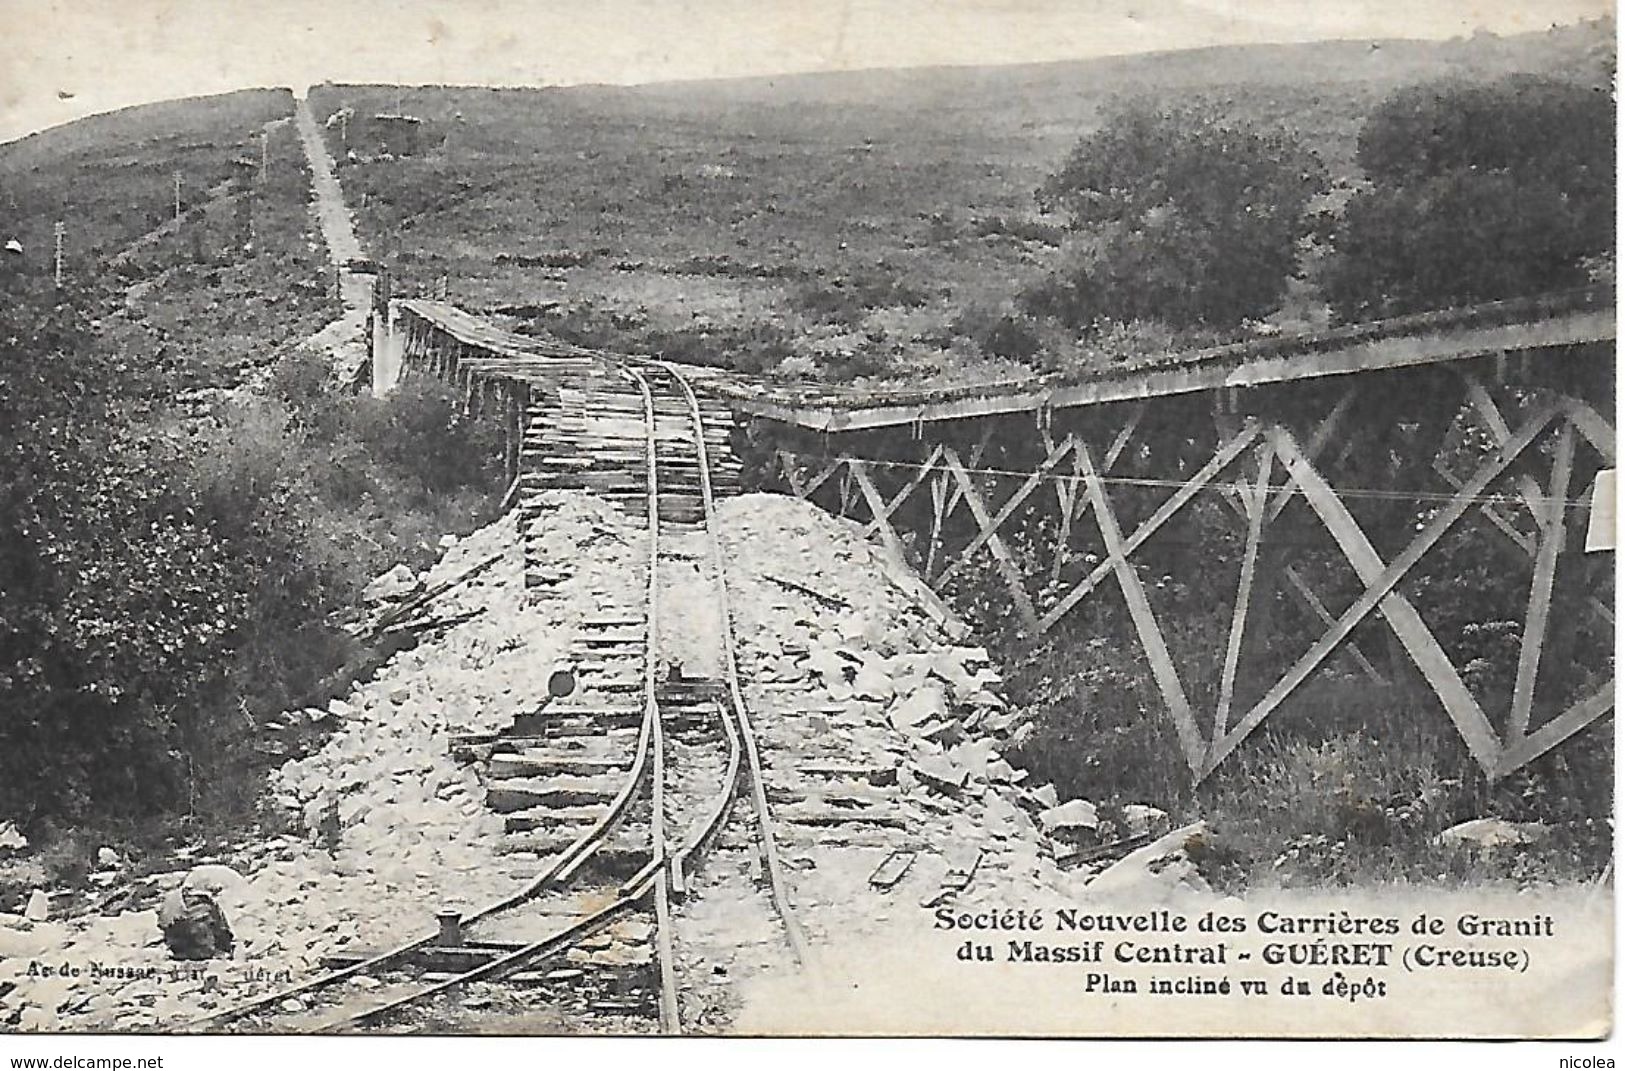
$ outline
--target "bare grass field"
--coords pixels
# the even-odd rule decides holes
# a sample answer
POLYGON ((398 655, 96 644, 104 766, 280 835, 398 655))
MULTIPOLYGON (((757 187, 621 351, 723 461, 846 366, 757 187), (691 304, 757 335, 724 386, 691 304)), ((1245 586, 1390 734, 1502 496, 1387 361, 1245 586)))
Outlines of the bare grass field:
POLYGON ((259 163, 258 131, 264 122, 292 113, 289 91, 266 89, 138 106, 60 126, 0 146, 0 205, 5 209, 4 240, 19 240, 31 272, 49 272, 53 256, 52 228, 57 220, 67 224, 67 259, 77 272, 89 271, 174 216, 174 173, 182 175, 181 210, 198 207, 211 189, 259 163))
POLYGON ((974 337, 1055 265, 1063 229, 1037 209, 1033 192, 1114 101, 1197 107, 1296 134, 1323 159, 1340 187, 1355 182, 1354 141, 1363 118, 1394 88, 1445 72, 1484 78, 1510 72, 1576 76, 1611 61, 1611 41, 1594 25, 1504 39, 1487 35, 1447 42, 1349 42, 1236 48, 1019 67, 867 72, 649 86, 512 89, 323 86, 311 91, 318 118, 349 108, 355 121, 329 125, 328 135, 365 242, 396 274, 396 292, 419 293, 444 287, 451 300, 476 310, 517 312, 520 322, 586 344, 786 375, 849 382, 991 379, 1023 370, 974 337), (421 120, 425 138, 416 153, 384 153, 367 120, 398 111, 421 120))

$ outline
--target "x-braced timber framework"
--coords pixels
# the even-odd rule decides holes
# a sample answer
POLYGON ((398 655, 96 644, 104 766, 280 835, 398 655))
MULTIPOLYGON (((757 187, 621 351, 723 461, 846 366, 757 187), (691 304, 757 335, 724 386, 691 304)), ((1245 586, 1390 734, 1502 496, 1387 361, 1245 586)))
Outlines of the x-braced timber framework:
MULTIPOLYGON (((1112 581, 1120 594, 1194 780, 1205 779, 1335 654, 1377 684, 1385 675, 1351 637, 1375 618, 1386 626, 1488 778, 1498 779, 1527 764, 1608 713, 1613 707, 1612 675, 1533 728, 1536 686, 1553 620, 1554 578, 1573 527, 1585 523, 1574 478, 1577 448, 1591 451, 1593 466, 1614 466, 1614 430, 1610 421, 1582 399, 1537 389, 1499 404, 1479 377, 1451 374, 1464 388, 1444 427, 1469 427, 1481 443, 1470 472, 1457 472, 1441 453, 1430 460, 1439 489, 1417 497, 1402 550, 1385 559, 1325 470, 1347 459, 1358 436, 1347 426, 1360 382, 1341 390, 1316 424, 1297 433, 1286 421, 1216 412, 1219 442, 1203 464, 1167 484, 1172 490, 1146 518, 1128 528, 1111 488, 1113 468, 1136 443, 1149 403, 1113 407, 1121 421, 1096 449, 1077 430, 1056 439, 1051 413, 1037 413, 1037 433, 1045 455, 1000 502, 979 470, 995 431, 991 422, 968 450, 938 441, 915 463, 855 455, 805 458, 785 449, 776 452, 777 470, 792 494, 821 501, 859 521, 894 554, 911 558, 938 592, 978 561, 988 559, 1030 638, 1041 636, 1112 581), (1458 523, 1475 512, 1531 567, 1514 684, 1499 732, 1402 587, 1458 523), (1137 554, 1204 492, 1218 495, 1243 530, 1240 564, 1215 701, 1204 713, 1192 702, 1137 564, 1137 554), (1309 575, 1289 561, 1277 561, 1279 588, 1323 631, 1256 700, 1237 710, 1237 682, 1257 594, 1265 534, 1295 499, 1303 502, 1358 579, 1358 594, 1338 612, 1328 608, 1309 575), (1054 510, 1048 562, 1021 561, 1004 536, 1010 521, 1036 509, 1054 510), (1080 580, 1061 586, 1063 571, 1074 559, 1079 524, 1092 516, 1103 552, 1080 580), (950 553, 947 534, 961 505, 969 513, 969 538, 950 553), (1545 485, 1531 473, 1549 459, 1545 485), (1487 494, 1500 481, 1510 485, 1509 494, 1487 494)), ((1611 609, 1588 590, 1565 613, 1587 612, 1613 626, 1611 609)))

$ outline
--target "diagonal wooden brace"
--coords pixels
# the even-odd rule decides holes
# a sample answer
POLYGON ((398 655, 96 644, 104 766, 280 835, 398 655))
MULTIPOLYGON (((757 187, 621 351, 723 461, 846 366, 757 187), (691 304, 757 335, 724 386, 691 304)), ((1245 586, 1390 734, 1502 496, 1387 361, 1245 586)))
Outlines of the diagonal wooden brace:
POLYGON ((1137 572, 1128 559, 1129 554, 1119 525, 1085 445, 1080 444, 1077 453, 1105 549, 1161 694, 1171 716, 1188 765, 1194 773, 1201 769, 1206 748, 1175 665, 1137 572))
POLYGON ((1032 600, 1025 588, 1021 571, 1010 551, 996 533, 996 527, 984 503, 955 451, 949 447, 943 452, 946 463, 962 491, 964 499, 983 534, 987 536, 985 543, 994 556, 996 566, 1004 579, 1026 628, 1032 632, 1037 632, 1038 618, 1032 600))
POLYGON ((892 515, 927 479, 941 457, 944 448, 938 443, 933 449, 924 462, 917 468, 913 477, 890 499, 883 504, 883 508, 874 512, 874 517, 863 533, 865 539, 879 531, 883 524, 888 524, 892 515))
POLYGON ((1560 552, 1566 537, 1565 508, 1574 452, 1574 431, 1572 423, 1565 423, 1560 433, 1553 462, 1552 481, 1547 499, 1535 503, 1539 507, 1540 543, 1537 551, 1520 650, 1507 733, 1509 746, 1521 740, 1527 733, 1533 706, 1535 684, 1546 636, 1553 586, 1560 552))
POLYGON ((1569 398, 1564 403, 1570 420, 1587 443, 1602 456, 1607 466, 1612 467, 1616 464, 1615 430, 1612 424, 1589 405, 1577 399, 1569 398))
POLYGON ((794 496, 799 499, 803 499, 807 497, 804 487, 797 473, 793 456, 783 449, 779 449, 774 452, 779 471, 794 496))
POLYGON ((1502 747, 1485 715, 1409 601, 1393 590, 1418 562, 1473 505, 1489 484, 1522 455, 1557 415, 1557 406, 1545 406, 1515 435, 1486 460, 1452 500, 1436 512, 1401 555, 1386 566, 1343 503, 1304 456, 1288 430, 1276 426, 1267 433, 1280 458, 1368 588, 1262 699, 1222 738, 1215 742, 1205 772, 1210 772, 1320 665, 1360 622, 1378 607, 1441 701, 1475 759, 1488 774, 1497 770, 1502 747))
POLYGON ((924 567, 924 577, 928 583, 932 582, 937 555, 942 543, 942 528, 946 516, 947 508, 949 473, 940 469, 931 477, 929 490, 932 504, 932 522, 924 567))
MULTIPOLYGON (((1503 445, 1511 436, 1509 427, 1488 391, 1476 376, 1465 376, 1468 386, 1467 395, 1469 403, 1497 445, 1503 445)), ((1538 519, 1542 515, 1539 485, 1528 474, 1521 474, 1515 481, 1520 495, 1531 515, 1538 519)))
MULTIPOLYGON (((1331 410, 1319 423, 1304 447, 1304 453, 1311 462, 1318 460, 1321 454, 1332 441, 1352 405, 1358 391, 1358 384, 1349 387, 1342 393, 1331 410)), ((1274 521, 1289 505, 1294 495, 1293 485, 1289 480, 1276 494, 1269 507, 1266 518, 1266 524, 1274 521)))
POLYGON ((1254 486, 1242 489, 1240 505, 1246 515, 1248 527, 1226 652, 1221 674, 1220 692, 1215 713, 1212 734, 1215 739, 1222 736, 1227 726, 1233 700, 1235 683, 1254 584, 1257 561, 1265 518, 1273 453, 1266 444, 1259 449, 1258 475, 1254 486))
POLYGON ((970 560, 970 556, 991 538, 994 534, 1027 499, 1057 465, 1067 457, 1076 446, 1078 441, 1075 437, 1071 436, 1052 449, 1045 461, 1032 473, 991 519, 991 527, 983 528, 961 553, 959 559, 947 568, 940 578, 940 582, 946 582, 970 560))
POLYGON ((866 463, 859 458, 851 458, 847 464, 875 519, 870 528, 877 528, 885 545, 898 561, 906 563, 908 559, 899 536, 887 519, 886 506, 868 473, 866 463))
POLYGON ((1610 678, 1597 691, 1576 701, 1570 708, 1509 746, 1500 758, 1492 778, 1505 776, 1532 761, 1600 718, 1614 708, 1614 678, 1610 678))
MULTIPOLYGON (((1223 444, 1213 457, 1195 473, 1122 543, 1125 558, 1131 554, 1175 514, 1186 505, 1247 447, 1260 433, 1256 422, 1249 420, 1240 431, 1223 444)), ((1049 629, 1093 590, 1115 568, 1109 553, 1105 560, 1098 564, 1092 572, 1045 614, 1038 624, 1040 632, 1049 629)))
MULTIPOLYGON (((1078 495, 1082 477, 1074 454, 1071 476, 1059 478, 1054 482, 1059 510, 1059 523, 1049 577, 1050 585, 1058 584, 1062 571, 1069 557, 1072 526, 1090 509, 1089 497, 1078 495)), ((1145 412, 1145 403, 1138 403, 1132 409, 1128 417, 1109 445, 1099 467, 1102 474, 1109 472, 1131 440, 1145 412)), ((1051 439, 1045 439, 1046 449, 1053 450, 1056 444, 1051 439)))

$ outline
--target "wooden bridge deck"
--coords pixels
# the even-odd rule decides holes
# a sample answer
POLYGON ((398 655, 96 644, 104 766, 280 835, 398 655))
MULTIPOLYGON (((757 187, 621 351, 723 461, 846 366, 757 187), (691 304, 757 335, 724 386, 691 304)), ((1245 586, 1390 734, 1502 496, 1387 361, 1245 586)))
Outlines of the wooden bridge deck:
POLYGON ((723 374, 706 377, 709 386, 729 398, 741 412, 821 432, 832 433, 1042 410, 1054 410, 1228 388, 1240 388, 1539 351, 1560 360, 1562 348, 1616 339, 1616 313, 1611 292, 1585 291, 1552 299, 1503 303, 1354 326, 1313 336, 1277 338, 1173 354, 1168 357, 1104 369, 1085 377, 1052 375, 938 391, 898 390, 806 389, 772 386, 723 374))
MULTIPOLYGON (((1616 312, 1612 290, 1596 288, 1531 299, 1495 303, 1345 327, 1309 336, 1289 336, 1174 353, 1108 368, 1082 376, 1054 374, 935 390, 899 388, 859 389, 812 385, 782 385, 716 368, 681 366, 704 392, 726 400, 740 413, 829 433, 1043 410, 1055 410, 1229 388, 1241 388, 1384 370, 1544 351, 1546 359, 1560 359, 1563 348, 1616 339, 1616 312)), ((461 342, 485 353, 508 374, 546 376, 616 355, 503 330, 444 301, 408 300, 400 304, 461 342)))
POLYGON ((562 361, 589 359, 597 356, 591 351, 555 341, 535 338, 500 329, 482 317, 467 312, 449 303, 425 299, 407 299, 399 302, 398 306, 433 324, 457 341, 489 355, 487 359, 502 359, 517 365, 513 370, 520 371, 526 363, 539 363, 542 367, 562 361))

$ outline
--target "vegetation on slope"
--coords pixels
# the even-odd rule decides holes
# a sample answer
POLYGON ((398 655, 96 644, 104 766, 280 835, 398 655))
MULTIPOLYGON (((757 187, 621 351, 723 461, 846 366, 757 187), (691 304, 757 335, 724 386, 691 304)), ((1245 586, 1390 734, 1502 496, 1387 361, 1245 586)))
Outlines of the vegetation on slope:
POLYGON ((69 264, 85 268, 102 263, 175 215, 174 175, 181 174, 181 211, 195 210, 215 187, 253 170, 260 160, 258 136, 262 124, 291 114, 292 98, 288 90, 246 90, 238 93, 144 105, 84 119, 0 145, 0 209, 4 239, 21 242, 29 270, 37 275, 51 270, 54 254, 53 225, 60 220, 67 226, 65 250, 69 264))
POLYGON ((1384 102, 1362 128, 1357 156, 1368 182, 1349 200, 1332 241, 1337 255, 1327 264, 1325 287, 1330 300, 1344 320, 1370 319, 1407 312, 1549 292, 1592 282, 1614 255, 1615 109, 1611 95, 1601 87, 1516 77, 1491 84, 1432 82, 1405 89, 1384 102))
MULTIPOLYGON (((1219 49, 1001 69, 871 72, 647 87, 514 90, 329 86, 311 92, 319 115, 348 105, 359 116, 401 110, 423 119, 430 136, 418 154, 381 154, 358 124, 343 145, 337 125, 328 132, 364 236, 409 292, 437 289, 444 278, 451 299, 474 310, 511 310, 522 324, 590 345, 833 382, 945 383, 1005 378, 1039 367, 1074 367, 1165 341, 1158 329, 1106 330, 1091 338, 1018 308, 1016 298, 1066 267, 1080 242, 1059 215, 1040 211, 1033 193, 1123 103, 1149 114, 1204 112, 1262 138, 1288 137, 1322 162, 1332 191, 1314 208, 1335 210, 1363 180, 1356 157, 1363 120, 1398 88, 1443 74, 1480 83, 1519 71, 1607 88, 1614 63, 1611 22, 1502 39, 1487 35, 1440 43, 1393 41, 1219 49)), ((1309 242, 1268 324, 1283 330, 1324 326, 1329 313, 1315 285, 1326 242, 1309 242)), ((1216 341, 1234 322, 1168 341, 1216 341)))
POLYGON ((0 314, 0 448, 10 460, 0 486, 0 663, 11 668, 0 682, 0 815, 36 829, 39 822, 172 811, 223 816, 253 802, 254 726, 298 701, 352 653, 347 638, 328 619, 354 605, 363 584, 399 560, 424 565, 441 533, 473 527, 489 508, 491 445, 459 420, 455 400, 437 386, 411 385, 386 402, 332 393, 325 364, 312 357, 284 357, 265 395, 221 404, 205 419, 182 418, 147 401, 164 390, 146 367, 97 329, 92 319, 105 295, 35 289, 12 296, 0 314))
POLYGON ((1225 326, 1264 316, 1278 308, 1297 265, 1299 244, 1310 235, 1310 202, 1323 191, 1326 178, 1319 160, 1286 135, 1262 133, 1208 113, 1160 113, 1135 108, 1119 113, 1077 144, 1061 168, 1037 190, 1040 205, 1064 213, 1074 236, 1063 247, 1063 261, 1052 277, 1023 296, 1027 307, 1076 328, 1102 321, 1155 320, 1179 329, 1212 324, 1225 326))
MULTIPOLYGON (((1078 612, 1036 649, 1013 655, 1012 687, 1035 716, 1023 759, 1065 790, 1114 803, 1169 800, 1220 825, 1241 877, 1287 883, 1511 877, 1521 881, 1597 875, 1611 853, 1612 725, 1597 724, 1496 784, 1489 783, 1381 626, 1368 621, 1352 637, 1370 651, 1388 650, 1379 684, 1350 662, 1316 674, 1229 763, 1192 790, 1160 697, 1137 643, 1108 641, 1137 632, 1122 608, 1108 602, 1078 612), (1486 814, 1550 827, 1540 849, 1484 854, 1442 850, 1435 838, 1447 825, 1486 814)), ((1593 90, 1557 82, 1514 80, 1495 84, 1427 83, 1395 93, 1362 127, 1358 157, 1369 177, 1355 192, 1318 266, 1338 312, 1345 317, 1368 317, 1549 292, 1613 271, 1613 103, 1593 90)), ((1529 592, 1526 559, 1505 569, 1502 538, 1483 523, 1464 524, 1442 541, 1427 570, 1406 580, 1406 592, 1497 729, 1505 735, 1529 592)), ((1241 572, 1235 521, 1208 491, 1160 536, 1168 546, 1139 556, 1182 681, 1196 709, 1214 709, 1231 613, 1228 599, 1213 599, 1212 579, 1241 572), (1192 576, 1191 557, 1199 552, 1204 575, 1192 576)), ((1604 685, 1612 671, 1612 627, 1567 620, 1548 639, 1542 710, 1558 711, 1604 685)), ((1239 701, 1254 702, 1321 627, 1275 589, 1257 591, 1247 673, 1236 685, 1239 701)), ((1080 189, 1098 229, 1117 225, 1115 188, 1129 189, 1161 205, 1171 200, 1160 164, 1138 168, 1145 181, 1064 170, 1054 183, 1064 195, 1080 189)), ((1347 606, 1359 590, 1340 554, 1310 532, 1283 533, 1295 565, 1332 606, 1347 606)), ((1363 528, 1396 554, 1434 508, 1426 500, 1354 504, 1363 528)), ((1404 487, 1395 470, 1421 443, 1362 443, 1375 457, 1347 479, 1404 487)), ((995 634, 1011 635, 996 577, 975 577, 959 594, 995 634)), ((1588 589, 1608 590, 1610 567, 1573 552, 1564 558, 1559 585, 1571 600, 1588 589)), ((1472 470, 1495 444, 1458 427, 1440 445, 1452 471, 1472 470)), ((1113 494, 1129 515, 1144 516, 1160 493, 1120 486, 1113 494)), ((1110 289, 1095 288, 1096 311, 1125 321, 1143 314, 1132 299, 1110 305, 1110 289)), ((1165 251, 1164 269, 1200 273, 1203 242, 1182 246, 1197 265, 1178 264, 1180 250, 1165 251)), ((1053 532, 1018 532, 1011 541, 1051 546, 1053 532)), ((1402 399, 1392 398, 1378 424, 1405 419, 1402 399)), ((1284 283, 1279 260, 1258 277, 1284 283)), ((1057 574, 1056 583, 1077 582, 1077 566, 1057 574)), ((1158 269, 1138 268, 1138 278, 1161 279, 1158 269)), ((1239 299, 1215 310, 1245 313, 1239 299)), ((998 463, 1018 471, 1035 460, 998 463)))
MULTIPOLYGON (((581 342, 779 374, 841 381, 1002 375, 1223 332, 1248 317, 1312 320, 1323 296, 1344 316, 1478 296, 1597 272, 1600 194, 1614 179, 1585 144, 1518 156, 1507 149, 1551 119, 1528 118, 1511 139, 1405 162, 1406 127, 1460 104, 1434 88, 1383 100, 1441 62, 1477 79, 1522 69, 1606 79, 1613 55, 1595 29, 1509 41, 1235 50, 1002 72, 893 74, 751 86, 551 91, 326 89, 317 104, 421 113, 435 137, 422 155, 391 158, 363 140, 334 146, 368 238, 411 293, 445 282, 452 298, 581 342), (1438 229, 1416 250, 1418 205, 1460 204, 1456 218, 1536 190, 1541 228, 1480 238, 1536 274, 1475 280, 1467 291, 1428 290, 1438 229), (1258 208, 1243 229, 1199 180, 1217 157, 1231 158, 1236 198, 1258 208), (1253 250, 1239 276, 1190 248, 1253 250), (1137 109, 1113 123, 1113 96, 1133 98, 1137 109), (1122 139, 1136 152, 1103 162, 1100 151, 1122 139), (1334 213, 1324 227, 1307 227, 1312 202, 1334 213), (1225 118, 1203 127, 1183 118, 1204 108, 1225 118), (1554 257, 1524 256, 1553 237, 1554 257), (1153 198, 1137 182, 1160 176, 1153 198)), ((117 814, 233 812, 253 797, 254 725, 300 698, 351 652, 329 620, 376 571, 422 557, 440 532, 470 528, 487 502, 489 445, 434 385, 412 383, 387 403, 329 393, 325 367, 288 347, 326 315, 326 286, 303 204, 306 181, 287 124, 271 129, 272 166, 253 179, 259 123, 286 114, 285 95, 221 103, 198 134, 161 108, 109 180, 89 129, 0 148, 0 189, 26 239, 30 282, 16 281, 0 318, 0 445, 14 461, 0 477, 0 816, 42 828, 117 814), (135 256, 118 280, 99 266, 173 211, 171 172, 217 199, 135 256), (183 416, 166 403, 176 384, 232 388, 255 366, 272 370, 266 390, 183 416), (70 289, 45 285, 51 221, 70 216, 70 289)), ((1423 834, 1446 816, 1493 811, 1560 822, 1584 867, 1600 855, 1606 751, 1595 729, 1490 792, 1446 736, 1416 742, 1429 761, 1402 767, 1380 738, 1413 740, 1422 720, 1397 692, 1373 724, 1368 690, 1309 697, 1336 717, 1286 719, 1196 798, 1171 779, 1141 664, 1097 637, 1128 634, 1122 622, 1083 620, 1010 676, 1037 717, 1027 761, 1068 790, 1181 804, 1240 826, 1259 860, 1289 841, 1287 870, 1313 880, 1346 878, 1350 857, 1426 865, 1423 834), (1254 806, 1260 782, 1280 813, 1254 806)), ((1480 623, 1452 654, 1489 676, 1504 655, 1509 591, 1486 581, 1469 607, 1438 591, 1426 611, 1480 623)), ((1154 595, 1186 626, 1175 642, 1193 663, 1224 627, 1211 602, 1168 581, 1154 595)), ((1593 122, 1598 100, 1558 86, 1531 98, 1560 115, 1593 122)), ((1215 505, 1187 538, 1220 540, 1215 505)), ((1454 549, 1466 570, 1488 553, 1467 543, 1454 549)))
MULTIPOLYGON (((217 132, 228 158, 251 146, 255 167, 236 167, 214 200, 110 269, 107 257, 71 249, 64 288, 34 259, 0 279, 0 449, 9 461, 0 476, 0 822, 18 821, 54 864, 73 871, 101 844, 147 828, 228 827, 250 813, 264 766, 262 721, 292 706, 326 698, 315 691, 326 675, 360 654, 336 621, 353 614, 361 586, 398 562, 425 566, 442 534, 470 530, 488 517, 497 477, 489 434, 461 420, 458 400, 435 384, 411 383, 386 402, 334 392, 326 360, 299 350, 298 342, 337 312, 307 208, 308 176, 290 122, 270 127, 266 170, 257 168, 262 110, 245 127, 217 132)), ((141 236, 120 229, 116 180, 75 202, 88 229, 117 235, 99 253, 123 250, 141 236)), ((74 147, 54 162, 25 141, 42 189, 75 179, 94 149, 72 128, 58 137, 74 147)), ((140 173, 167 175, 176 162, 173 137, 129 145, 140 173)), ((217 111, 205 102, 194 118, 207 130, 217 111)), ((0 908, 13 892, 0 874, 0 908)), ((184 115, 166 111, 166 121, 184 129, 184 115)))

